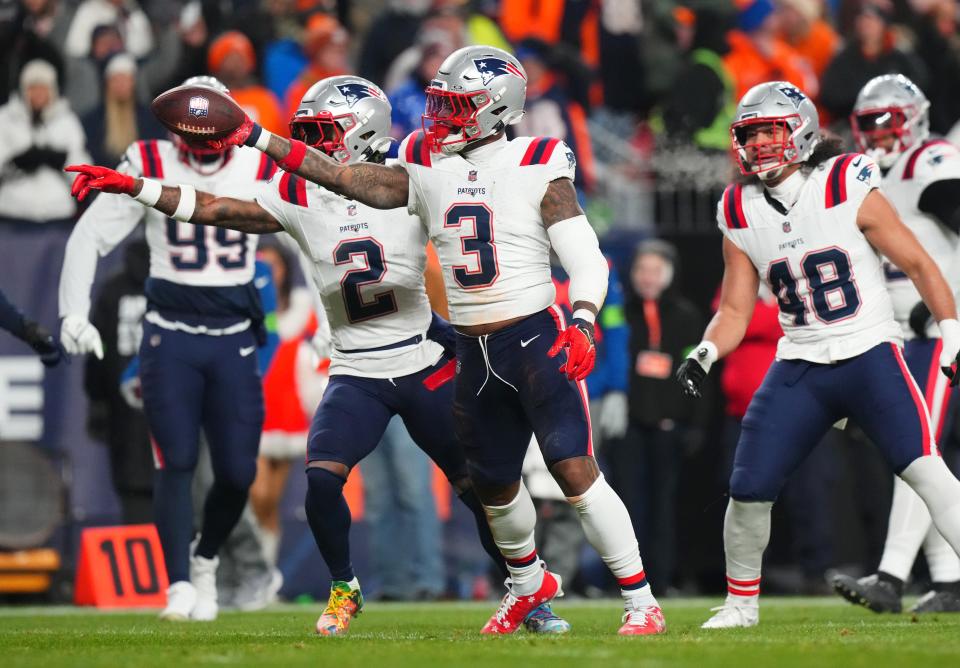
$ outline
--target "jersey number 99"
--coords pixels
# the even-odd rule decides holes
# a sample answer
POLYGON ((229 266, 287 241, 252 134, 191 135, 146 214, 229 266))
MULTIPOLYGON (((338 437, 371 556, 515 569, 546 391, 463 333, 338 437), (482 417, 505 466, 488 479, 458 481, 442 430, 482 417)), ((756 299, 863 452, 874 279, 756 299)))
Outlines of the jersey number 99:
POLYGON ((220 227, 214 228, 214 241, 216 248, 210 248, 207 236, 208 226, 186 223, 182 225, 176 220, 167 218, 167 241, 171 250, 171 263, 179 271, 200 271, 206 268, 212 253, 218 265, 226 270, 246 268, 247 264, 247 237, 245 233, 220 227))

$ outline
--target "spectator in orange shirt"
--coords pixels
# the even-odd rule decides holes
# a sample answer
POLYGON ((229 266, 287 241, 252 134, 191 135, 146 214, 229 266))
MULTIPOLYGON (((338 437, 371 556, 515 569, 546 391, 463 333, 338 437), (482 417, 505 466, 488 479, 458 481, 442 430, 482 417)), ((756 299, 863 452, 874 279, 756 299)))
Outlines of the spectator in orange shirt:
POLYGON ((834 30, 822 17, 823 5, 821 0, 779 0, 777 10, 779 17, 780 37, 806 59, 817 77, 820 77, 832 59, 840 44, 840 38, 834 30))
POLYGON ((287 126, 278 101, 270 91, 255 80, 253 73, 256 67, 256 55, 251 41, 240 31, 229 31, 222 34, 211 43, 208 52, 208 70, 229 88, 234 99, 246 112, 249 117, 273 133, 283 136, 287 135, 287 126))
POLYGON ((808 64, 795 50, 778 37, 778 18, 772 0, 755 0, 740 9, 737 18, 737 28, 728 34, 729 52, 724 58, 724 63, 735 79, 736 89, 735 98, 739 99, 753 86, 766 81, 777 80, 789 81, 799 87, 812 97, 816 97, 819 89, 817 80, 808 64))
POLYGON ((299 106, 303 96, 312 85, 322 79, 332 76, 347 74, 349 67, 348 59, 349 37, 348 33, 336 19, 326 14, 316 14, 309 19, 304 37, 304 50, 309 62, 297 79, 290 86, 287 91, 285 101, 288 117, 292 117, 299 106))

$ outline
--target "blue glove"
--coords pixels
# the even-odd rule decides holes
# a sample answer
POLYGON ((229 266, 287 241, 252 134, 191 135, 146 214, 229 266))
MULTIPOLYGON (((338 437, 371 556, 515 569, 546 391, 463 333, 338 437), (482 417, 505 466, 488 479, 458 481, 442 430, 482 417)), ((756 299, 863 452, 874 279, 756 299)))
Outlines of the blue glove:
POLYGON ((451 324, 435 312, 433 312, 431 322, 427 332, 427 338, 440 344, 444 349, 446 355, 451 358, 456 356, 456 332, 451 324))

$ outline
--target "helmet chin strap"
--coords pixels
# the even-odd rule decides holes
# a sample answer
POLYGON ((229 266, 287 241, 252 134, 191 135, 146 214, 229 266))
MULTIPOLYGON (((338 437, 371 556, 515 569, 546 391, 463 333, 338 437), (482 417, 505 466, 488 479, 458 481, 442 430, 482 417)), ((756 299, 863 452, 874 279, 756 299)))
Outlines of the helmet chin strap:
POLYGON ((774 180, 779 177, 782 173, 786 165, 781 165, 774 168, 767 170, 759 172, 757 175, 760 180, 764 182, 774 180))

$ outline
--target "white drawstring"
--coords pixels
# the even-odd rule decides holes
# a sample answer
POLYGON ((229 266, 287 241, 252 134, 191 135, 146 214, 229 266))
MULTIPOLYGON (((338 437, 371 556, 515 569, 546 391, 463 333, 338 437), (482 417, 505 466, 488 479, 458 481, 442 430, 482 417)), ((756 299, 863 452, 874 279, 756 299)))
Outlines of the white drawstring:
POLYGON ((477 339, 485 362, 486 370, 485 378, 476 394, 477 397, 481 393, 488 381, 491 374, 513 389, 518 392, 517 388, 499 375, 493 369, 491 364, 487 347, 487 340, 490 334, 484 334, 477 339))

